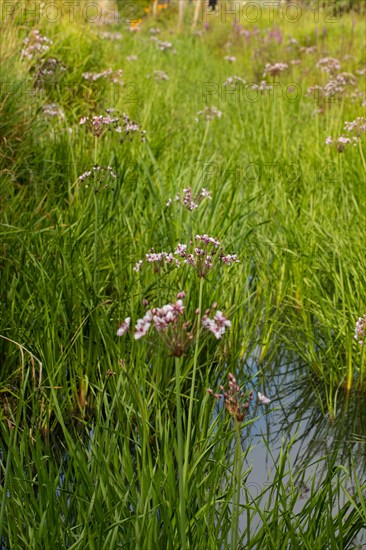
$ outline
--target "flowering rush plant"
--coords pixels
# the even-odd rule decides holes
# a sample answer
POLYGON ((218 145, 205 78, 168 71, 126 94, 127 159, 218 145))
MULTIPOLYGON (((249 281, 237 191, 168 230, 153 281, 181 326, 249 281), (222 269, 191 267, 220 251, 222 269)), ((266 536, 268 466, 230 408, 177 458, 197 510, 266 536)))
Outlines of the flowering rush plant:
POLYGON ((264 69, 263 76, 264 78, 268 75, 272 76, 274 77, 278 75, 282 72, 288 69, 288 64, 286 63, 278 62, 273 64, 269 63, 266 64, 264 69))
POLYGON ((120 142, 123 142, 126 137, 131 139, 135 136, 140 135, 141 141, 146 142, 146 131, 141 129, 139 125, 135 122, 124 112, 121 117, 118 112, 114 108, 106 109, 106 115, 95 115, 91 117, 85 116, 80 118, 79 125, 85 125, 92 134, 96 137, 101 137, 105 132, 110 131, 115 132, 121 136, 120 142))
POLYGON ((54 43, 48 37, 41 35, 39 30, 36 29, 31 32, 29 36, 23 40, 24 48, 21 53, 22 59, 26 58, 30 60, 41 55, 49 50, 49 47, 54 43))
POLYGON ((364 345, 366 337, 366 313, 363 317, 359 317, 356 323, 354 337, 357 342, 362 346, 364 345))
POLYGON ((351 144, 354 146, 356 146, 362 135, 366 130, 366 117, 358 117, 354 120, 349 122, 345 122, 344 127, 344 131, 348 132, 348 136, 341 135, 336 139, 334 139, 330 136, 327 137, 325 143, 328 145, 334 145, 340 153, 345 149, 346 145, 351 144))
MULTIPOLYGON (((229 414, 234 417, 237 422, 241 423, 244 419, 249 409, 251 401, 254 401, 254 391, 252 390, 247 394, 241 390, 239 385, 236 379, 232 373, 229 373, 226 387, 222 385, 219 388, 222 393, 215 393, 211 388, 207 389, 208 393, 218 400, 224 399, 224 405, 229 414)), ((259 392, 257 394, 257 403, 268 405, 271 400, 259 392)))
MULTIPOLYGON (((183 189, 182 194, 178 193, 175 196, 174 201, 181 204, 190 211, 192 211, 198 208, 201 202, 205 199, 212 199, 211 193, 205 188, 202 188, 198 194, 194 195, 190 186, 183 189)), ((169 207, 171 206, 173 201, 170 197, 167 201, 166 206, 169 207)))
POLYGON ((197 112, 195 120, 197 122, 199 122, 200 118, 199 119, 200 116, 203 120, 210 121, 217 119, 220 119, 222 116, 222 112, 214 106, 208 107, 210 106, 206 106, 204 109, 197 112))
MULTIPOLYGON (((177 298, 175 302, 166 304, 161 307, 154 307, 148 310, 143 317, 137 320, 134 332, 134 339, 139 340, 152 332, 156 333, 173 356, 178 357, 186 353, 194 341, 197 333, 197 319, 199 315, 199 309, 195 311, 196 317, 192 320, 186 319, 185 312, 186 308, 183 301, 186 296, 185 291, 177 293, 177 298)), ((201 320, 202 327, 208 332, 212 333, 216 339, 220 339, 224 336, 226 329, 231 327, 231 322, 227 318, 222 311, 218 310, 216 302, 212 307, 213 313, 212 318, 209 317, 211 310, 207 309, 201 320)), ((123 336, 130 328, 131 318, 127 317, 119 326, 117 332, 117 336, 123 336)))
MULTIPOLYGON (((192 241, 188 244, 178 243, 174 252, 162 252, 156 253, 153 249, 145 255, 145 262, 154 265, 155 271, 159 271, 166 264, 172 264, 179 267, 186 264, 192 267, 200 278, 206 278, 211 269, 223 264, 229 266, 233 263, 238 263, 239 261, 237 254, 226 254, 220 242, 217 238, 204 234, 202 235, 196 235, 192 241)), ((135 265, 133 269, 137 272, 140 270, 143 264, 143 260, 139 260, 135 265)))

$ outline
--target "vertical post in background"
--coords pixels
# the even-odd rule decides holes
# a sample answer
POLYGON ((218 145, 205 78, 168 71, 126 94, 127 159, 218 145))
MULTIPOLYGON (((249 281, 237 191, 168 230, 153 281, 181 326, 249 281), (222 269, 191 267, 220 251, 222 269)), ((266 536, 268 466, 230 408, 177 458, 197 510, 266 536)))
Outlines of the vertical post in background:
POLYGON ((192 25, 192 29, 195 29, 196 26, 198 21, 199 16, 202 6, 202 0, 196 0, 196 4, 194 14, 192 25))
POLYGON ((158 13, 158 4, 159 0, 153 0, 153 4, 152 13, 154 18, 156 18, 156 17, 158 13))
POLYGON ((178 30, 181 30, 183 26, 184 17, 184 13, 185 1, 187 0, 179 0, 178 22, 178 30))

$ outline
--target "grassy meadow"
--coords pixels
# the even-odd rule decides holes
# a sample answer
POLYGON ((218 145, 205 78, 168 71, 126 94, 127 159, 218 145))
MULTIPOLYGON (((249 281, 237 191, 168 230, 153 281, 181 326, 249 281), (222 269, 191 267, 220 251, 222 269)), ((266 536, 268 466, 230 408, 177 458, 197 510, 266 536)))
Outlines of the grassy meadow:
POLYGON ((195 3, 187 3, 180 22, 178 2, 104 2, 104 12, 84 0, 70 8, 69 2, 1 2, 0 133, 0 319, 0 549, 66 549, 208 550, 221 549, 361 549, 366 520, 365 481, 353 444, 365 449, 366 426, 358 411, 366 404, 366 353, 362 338, 366 336, 366 149, 366 23, 362 12, 301 8, 300 13, 262 6, 257 14, 243 9, 238 16, 224 12, 220 1, 216 12, 200 12, 194 24, 195 3), (279 432, 270 434, 273 410, 288 414, 281 397, 293 391, 286 387, 286 371, 297 384, 293 401, 303 403, 303 415, 325 421, 324 441, 338 440, 320 455, 309 455, 293 468, 290 458, 295 441, 279 432), (254 495, 248 483, 251 457, 256 445, 250 434, 265 419, 264 445, 275 469, 270 481, 260 478, 254 495), (280 369, 285 376, 279 393, 272 379, 280 369), (319 465, 323 474, 309 476, 309 466, 319 465), (351 457, 347 462, 340 448, 345 442, 351 457))

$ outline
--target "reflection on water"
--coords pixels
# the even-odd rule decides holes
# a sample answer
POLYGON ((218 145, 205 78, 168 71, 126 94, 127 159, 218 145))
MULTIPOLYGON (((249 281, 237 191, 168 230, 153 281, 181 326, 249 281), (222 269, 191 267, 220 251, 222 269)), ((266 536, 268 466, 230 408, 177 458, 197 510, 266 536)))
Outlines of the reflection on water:
MULTIPOLYGON (((251 465, 251 470, 246 486, 252 498, 256 498, 274 479, 280 455, 286 445, 290 445, 286 471, 290 472, 299 492, 294 511, 299 513, 304 506, 312 484, 320 486, 329 471, 329 465, 345 467, 350 473, 350 480, 346 487, 352 495, 356 493, 354 480, 355 474, 360 482, 364 482, 366 471, 366 396, 355 391, 347 393, 341 388, 336 395, 333 418, 328 414, 327 399, 327 388, 319 381, 312 378, 306 365, 298 361, 281 358, 275 362, 271 361, 271 365, 259 366, 251 360, 246 366, 252 372, 254 385, 272 399, 266 414, 249 426, 247 434, 243 434, 243 442, 249 438, 255 446, 248 456, 247 466, 251 465)), ((353 543, 366 548, 366 532, 353 543)), ((345 496, 343 492, 341 497, 344 503, 345 496)), ((242 520, 244 528, 245 520, 243 516, 242 520)))
POLYGON ((337 455, 337 462, 349 468, 356 468, 360 478, 366 473, 366 395, 355 392, 346 392, 341 388, 337 394, 333 418, 327 412, 327 392, 325 387, 319 382, 310 377, 306 365, 294 363, 282 364, 279 368, 273 367, 272 372, 266 371, 265 383, 267 392, 272 396, 271 409, 263 420, 254 426, 256 433, 251 434, 257 437, 264 429, 268 440, 273 449, 279 446, 282 437, 288 440, 295 438, 295 443, 292 454, 294 464, 309 462, 326 455, 330 456, 337 455))

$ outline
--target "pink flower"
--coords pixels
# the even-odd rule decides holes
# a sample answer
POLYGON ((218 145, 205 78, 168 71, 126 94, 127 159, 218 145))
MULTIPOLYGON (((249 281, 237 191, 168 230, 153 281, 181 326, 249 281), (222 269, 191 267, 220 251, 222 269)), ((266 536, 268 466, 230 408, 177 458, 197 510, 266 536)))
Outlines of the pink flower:
POLYGON ((215 321, 218 326, 223 328, 224 327, 231 327, 231 321, 226 318, 224 314, 220 311, 218 310, 215 315, 214 318, 215 321))
POLYGON ((205 314, 202 319, 202 324, 204 328, 214 334, 217 339, 221 339, 225 332, 227 327, 231 327, 231 323, 225 316, 221 311, 217 311, 213 319, 210 318, 205 314))
POLYGON ((270 399, 268 398, 263 394, 258 391, 257 395, 258 401, 261 404, 268 405, 270 403, 270 399))
POLYGON ((122 336, 127 332, 130 326, 131 319, 132 318, 128 317, 119 325, 119 327, 117 331, 117 336, 121 337, 122 336))
POLYGON ((184 311, 185 307, 183 304, 183 303, 182 299, 178 299, 176 303, 176 304, 173 305, 173 310, 177 312, 177 313, 182 315, 184 311))
POLYGON ((185 244, 178 244, 174 253, 175 254, 180 256, 183 257, 185 256, 187 248, 187 245, 185 244))
POLYGON ((138 319, 137 323, 135 327, 134 339, 137 340, 146 335, 151 325, 152 320, 152 316, 151 311, 148 311, 142 319, 138 319))

